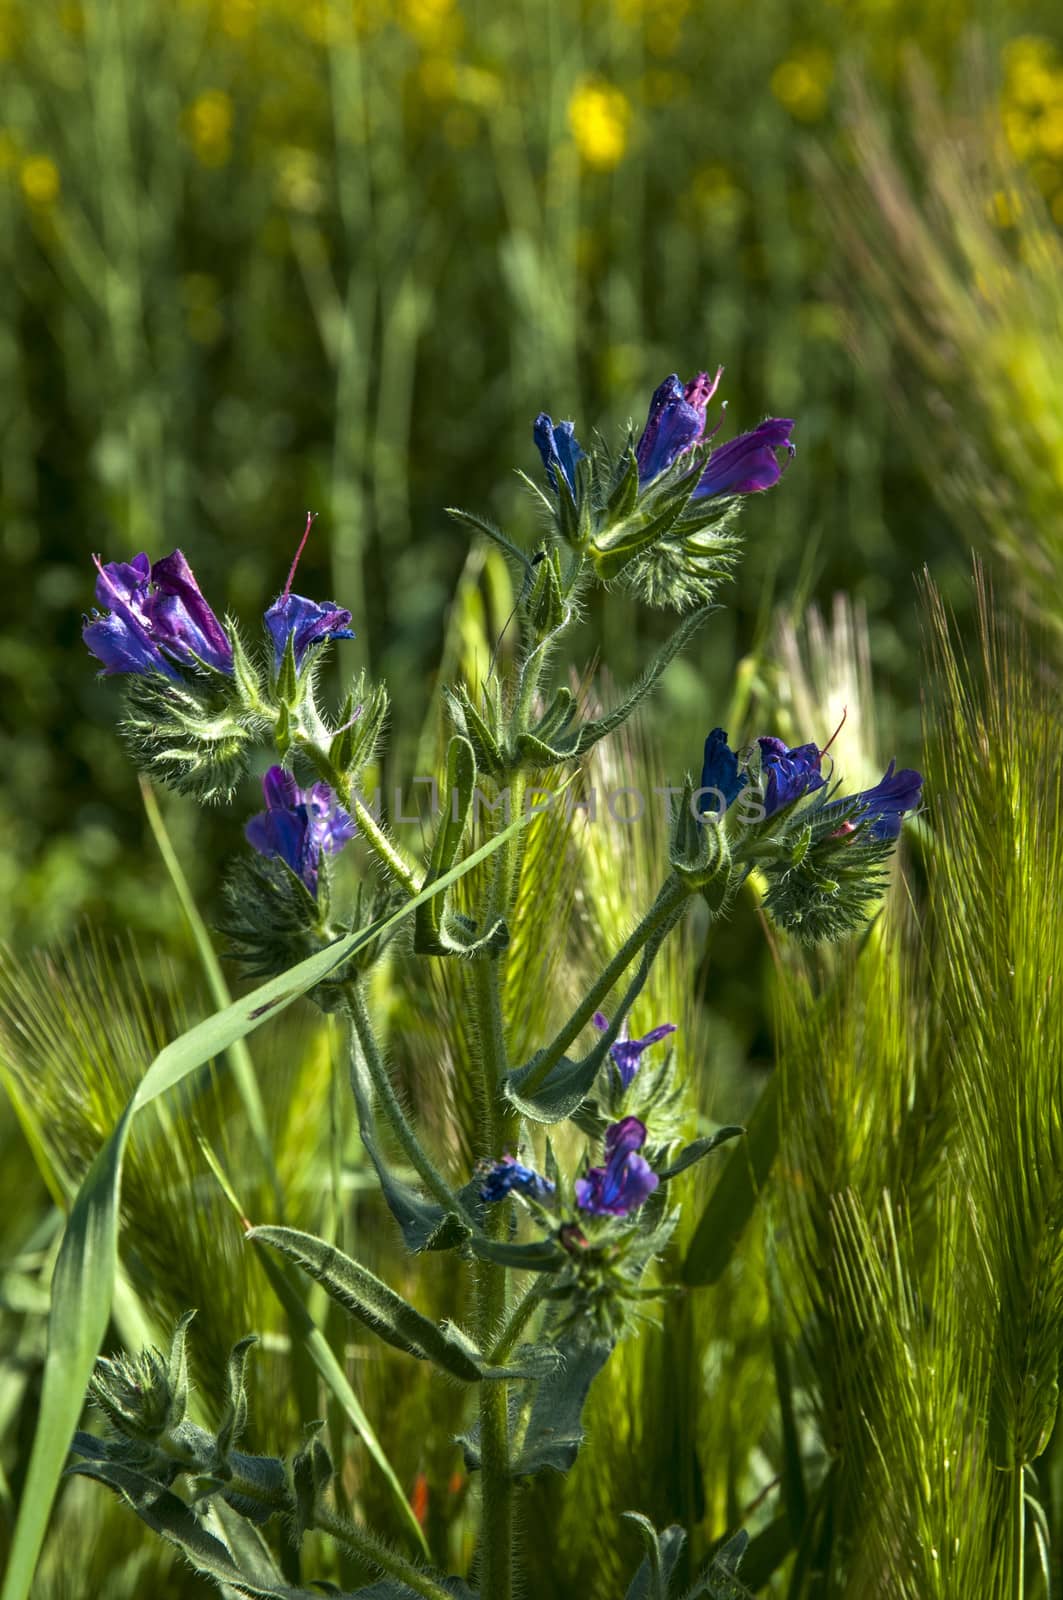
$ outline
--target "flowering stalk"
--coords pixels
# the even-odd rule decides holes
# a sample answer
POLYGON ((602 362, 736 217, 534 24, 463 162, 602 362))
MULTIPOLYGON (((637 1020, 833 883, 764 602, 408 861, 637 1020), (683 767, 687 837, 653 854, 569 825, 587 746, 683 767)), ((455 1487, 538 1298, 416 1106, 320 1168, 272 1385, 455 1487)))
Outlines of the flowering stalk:
MULTIPOLYGON (((246 825, 247 852, 226 882, 230 951, 252 975, 279 975, 314 955, 312 1000, 349 1020, 351 1083, 365 1153, 409 1251, 458 1249, 472 1267, 473 1331, 428 1319, 393 1286, 326 1240, 273 1224, 249 1228, 253 1241, 296 1262, 349 1314, 389 1345, 475 1389, 479 1421, 460 1442, 482 1489, 477 1578, 480 1600, 513 1600, 515 1483, 547 1470, 569 1470, 579 1449, 585 1395, 619 1337, 636 1325, 646 1301, 670 1290, 642 1281, 677 1225, 671 1180, 741 1129, 729 1126, 678 1150, 672 1051, 651 1069, 641 1057, 676 1029, 667 1021, 632 1039, 626 1022, 664 942, 699 893, 718 919, 756 860, 769 884, 765 908, 806 944, 837 937, 864 921, 904 815, 920 803, 921 775, 892 766, 873 789, 839 799, 820 765, 828 749, 764 736, 740 754, 718 727, 706 739, 700 790, 687 778, 673 821, 668 874, 654 900, 550 1042, 523 1065, 510 1062, 503 1005, 509 932, 521 885, 522 843, 507 836, 471 904, 447 899, 475 824, 478 783, 522 817, 529 775, 574 773, 591 747, 624 723, 711 611, 738 547, 731 529, 742 498, 775 487, 794 452, 791 421, 775 417, 717 447, 706 415, 721 376, 670 377, 655 391, 644 431, 612 460, 580 448, 572 423, 536 423, 554 528, 530 557, 486 522, 457 513, 521 566, 519 668, 511 677, 447 687, 446 795, 423 874, 406 859, 356 791, 386 718, 386 691, 357 679, 331 727, 315 702, 315 669, 326 646, 353 637, 346 609, 292 593, 310 516, 285 586, 265 614, 266 657, 256 662, 207 605, 182 555, 100 567, 97 598, 111 610, 86 622, 85 640, 108 672, 128 675, 137 751, 172 786, 211 799, 233 792, 264 734, 276 753, 262 783, 265 806, 246 825), (413 909, 413 954, 461 962, 472 1020, 475 1171, 464 1184, 442 1172, 393 1086, 370 1015, 365 974, 395 922, 396 901, 417 897, 422 880, 441 892, 413 909), (649 602, 687 612, 631 691, 608 713, 587 719, 569 688, 550 683, 548 668, 585 585, 620 580, 649 602), (385 884, 362 884, 343 922, 333 908, 333 861, 356 834, 377 858, 385 884), (570 1121, 590 1140, 574 1171, 564 1172, 549 1141, 544 1154, 521 1149, 526 1127, 570 1121), (391 1171, 375 1136, 378 1107, 414 1175, 391 1171), (372 932, 330 971, 316 958, 355 926, 372 932), (568 1059, 569 1048, 591 1023, 600 1035, 583 1059, 568 1059), (511 1305, 511 1274, 531 1272, 533 1284, 511 1305)), ((284 1514, 296 1537, 316 1527, 385 1575, 384 1588, 438 1600, 467 1588, 406 1561, 324 1502, 334 1470, 322 1443, 311 1440, 293 1461, 244 1470, 231 1446, 247 1414, 241 1379, 217 1440, 200 1431, 186 1468, 206 1467, 243 1515, 284 1514)), ((170 1429, 187 1389, 181 1327, 150 1398, 150 1428, 170 1429)), ((136 1448, 143 1450, 145 1399, 136 1373, 110 1407, 136 1448)), ((132 1458, 105 1442, 94 1458, 96 1475, 120 1488, 132 1458)), ((150 1456, 168 1490, 174 1463, 150 1456)))

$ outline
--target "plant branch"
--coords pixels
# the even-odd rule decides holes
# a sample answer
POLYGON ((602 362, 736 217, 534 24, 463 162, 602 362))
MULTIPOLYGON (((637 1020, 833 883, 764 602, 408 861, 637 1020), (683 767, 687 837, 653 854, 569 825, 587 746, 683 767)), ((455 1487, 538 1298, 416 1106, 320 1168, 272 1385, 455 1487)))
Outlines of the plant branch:
POLYGON ((531 1094, 541 1087, 549 1074, 581 1031, 587 1025, 637 954, 653 940, 648 959, 625 999, 619 1020, 634 1001, 645 980, 649 965, 667 934, 679 919, 685 909, 691 891, 674 874, 666 881, 649 911, 608 964, 589 992, 545 1050, 521 1087, 522 1094, 531 1094))
POLYGON ((395 1579, 426 1600, 453 1600, 452 1595, 428 1573, 401 1556, 370 1532, 323 1506, 318 1506, 314 1511, 313 1526, 326 1533, 349 1550, 388 1576, 395 1579))

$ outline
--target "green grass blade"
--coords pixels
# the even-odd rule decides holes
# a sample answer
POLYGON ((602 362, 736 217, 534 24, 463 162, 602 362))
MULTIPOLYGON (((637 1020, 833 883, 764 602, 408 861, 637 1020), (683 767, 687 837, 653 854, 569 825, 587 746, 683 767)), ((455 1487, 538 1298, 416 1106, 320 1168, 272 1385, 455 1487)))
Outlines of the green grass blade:
MULTIPOLYGON (((426 1559, 431 1558, 426 1536, 397 1475, 353 1389, 327 1341, 314 1322, 304 1302, 296 1272, 286 1263, 278 1263, 267 1250, 259 1248, 257 1252, 269 1284, 286 1314, 293 1337, 302 1341, 322 1380, 333 1395, 393 1491, 404 1521, 426 1559)), ((200 1144, 204 1157, 246 1231, 250 1226, 246 1214, 214 1152, 204 1139, 200 1144)))
MULTIPOLYGON (((141 776, 140 787, 147 820, 187 922, 213 1000, 219 1008, 231 1005, 232 997, 207 928, 201 916, 164 822, 153 787, 141 776)), ((249 1050, 242 1040, 237 1040, 226 1053, 236 1086, 246 1113, 249 1127, 277 1202, 279 1215, 284 1215, 283 1198, 270 1140, 266 1113, 249 1050)))
POLYGON ((27 1600, 58 1482, 83 1404, 88 1381, 109 1318, 115 1272, 122 1159, 134 1114, 310 989, 365 944, 384 933, 497 850, 530 819, 519 817, 507 828, 388 917, 339 940, 206 1019, 166 1046, 152 1063, 109 1138, 96 1157, 76 1197, 56 1263, 38 1422, 0 1600, 27 1600))
POLYGON ((773 1076, 766 1085, 750 1119, 746 1137, 734 1148, 697 1224, 682 1270, 682 1281, 689 1285, 713 1284, 719 1280, 732 1256, 752 1214, 756 1199, 768 1176, 778 1148, 778 1080, 773 1076))

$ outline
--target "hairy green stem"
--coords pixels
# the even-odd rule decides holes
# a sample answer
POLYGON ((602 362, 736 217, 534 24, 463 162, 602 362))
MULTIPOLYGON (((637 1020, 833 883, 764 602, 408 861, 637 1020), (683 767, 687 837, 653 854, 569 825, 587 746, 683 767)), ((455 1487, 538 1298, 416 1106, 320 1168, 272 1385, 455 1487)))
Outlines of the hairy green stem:
MULTIPOLYGON (((636 955, 657 936, 653 949, 653 955, 667 933, 679 918, 687 902, 691 890, 673 875, 665 883, 649 911, 608 964, 587 995, 548 1046, 522 1085, 522 1093, 531 1094, 541 1087, 548 1075, 583 1028, 587 1025, 636 955)), ((645 970, 627 1001, 629 1006, 645 979, 645 970)))
MULTIPOLYGON (((479 1559, 479 1590, 493 1600, 512 1600, 513 1511, 509 1453, 508 1382, 500 1380, 479 1385, 482 1506, 479 1559)), ((483 1100, 479 1144, 484 1155, 498 1157, 504 1140, 515 1133, 514 1118, 506 1113, 500 1091, 508 1066, 501 1005, 501 968, 497 958, 484 956, 474 960, 473 995, 476 1014, 483 1100)), ((503 1265, 481 1260, 476 1266, 476 1321, 482 1347, 486 1348, 505 1319, 507 1307, 507 1273, 503 1265)), ((504 1237, 508 1227, 509 1202, 490 1207, 485 1228, 492 1238, 504 1237)))
POLYGON ((354 791, 350 775, 336 770, 321 742, 304 728, 294 728, 291 741, 300 748, 334 790, 341 803, 357 820, 361 835, 390 875, 412 899, 420 890, 416 874, 376 820, 360 795, 354 791))
POLYGON ((344 802, 357 819, 362 836, 393 878, 397 881, 411 898, 420 891, 416 875, 376 821, 360 796, 348 793, 344 802))
POLYGON ((531 1317, 534 1313, 551 1284, 551 1274, 536 1274, 535 1280, 512 1310, 488 1355, 488 1362, 494 1366, 503 1365, 531 1317))
POLYGON ((464 1208, 422 1146, 398 1099, 379 1049, 362 986, 358 981, 345 985, 352 1025, 363 1054, 376 1094, 383 1105, 393 1132, 411 1164, 428 1189, 446 1210, 461 1214, 464 1208))
POLYGON ((313 1526, 329 1534, 333 1539, 389 1577, 395 1579, 426 1600, 454 1600, 449 1592, 428 1573, 401 1556, 370 1532, 323 1506, 318 1506, 314 1511, 313 1526))

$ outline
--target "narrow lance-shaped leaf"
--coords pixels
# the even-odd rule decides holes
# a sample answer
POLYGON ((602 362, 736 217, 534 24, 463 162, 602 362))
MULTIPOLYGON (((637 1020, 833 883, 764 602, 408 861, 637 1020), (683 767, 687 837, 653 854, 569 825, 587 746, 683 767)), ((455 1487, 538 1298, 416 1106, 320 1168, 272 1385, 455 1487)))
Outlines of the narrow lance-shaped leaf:
POLYGON ((745 1129, 738 1125, 728 1125, 719 1129, 714 1134, 697 1139, 682 1149, 668 1167, 658 1170, 658 1177, 662 1182, 672 1179, 691 1167, 725 1143, 744 1134, 745 1129))
POLYGON ((482 1368, 451 1332, 430 1321, 380 1279, 327 1242, 294 1229, 266 1226, 253 1229, 247 1237, 275 1247, 313 1276, 333 1299, 390 1345, 414 1357, 431 1362, 464 1382, 478 1382, 482 1375, 482 1368))
POLYGON ((175 1494, 160 1487, 140 1472, 117 1463, 96 1460, 78 1462, 69 1469, 71 1474, 93 1478, 115 1491, 136 1513, 151 1530, 177 1546, 196 1570, 220 1583, 229 1584, 241 1594, 267 1600, 316 1600, 312 1591, 258 1581, 240 1567, 224 1543, 207 1530, 188 1505, 175 1494))
MULTIPOLYGON (((468 739, 455 734, 448 744, 444 795, 425 884, 432 884, 453 867, 467 829, 475 795, 477 770, 473 746, 468 739)), ((499 917, 479 936, 469 918, 452 910, 445 894, 419 906, 415 920, 414 949, 419 954, 452 955, 473 955, 483 950, 500 951, 509 941, 504 922, 499 917)))

